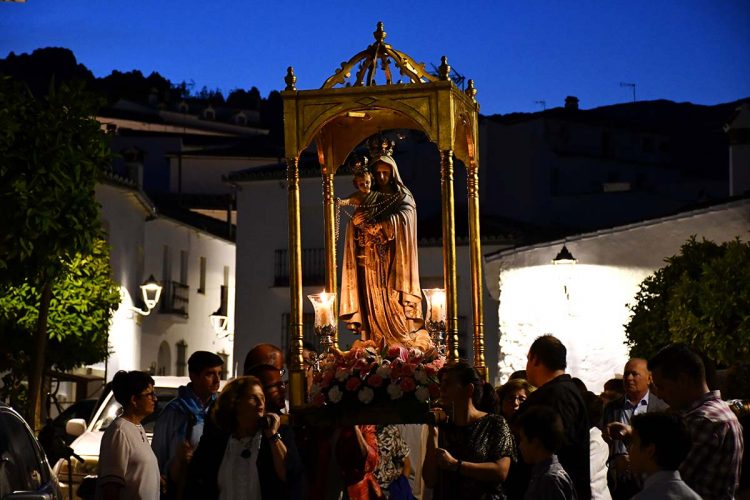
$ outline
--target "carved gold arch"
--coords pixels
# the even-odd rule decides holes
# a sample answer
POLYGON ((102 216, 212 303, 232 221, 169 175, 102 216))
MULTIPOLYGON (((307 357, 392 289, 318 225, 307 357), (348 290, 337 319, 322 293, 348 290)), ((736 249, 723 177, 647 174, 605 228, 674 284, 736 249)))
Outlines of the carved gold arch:
POLYGON ((463 92, 450 79, 450 69, 444 56, 437 77, 426 72, 422 64, 385 43, 385 33, 382 23, 378 23, 373 44, 344 63, 318 90, 297 90, 295 73, 290 66, 285 80, 287 85, 283 92, 285 141, 288 182, 290 270, 290 345, 292 349, 291 403, 294 408, 304 405, 304 376, 302 358, 303 312, 300 226, 299 159, 302 151, 315 141, 317 146, 323 187, 326 259, 326 290, 337 294, 334 175, 352 151, 369 136, 388 129, 419 129, 439 148, 442 204, 444 278, 447 303, 447 356, 450 363, 458 359, 458 323, 453 172, 453 157, 460 159, 467 168, 473 315, 474 365, 485 372, 483 338, 481 264, 478 187, 478 106, 473 80, 463 92), (392 65, 409 81, 393 83, 392 65), (378 67, 384 72, 385 85, 375 84, 378 67), (354 67, 358 68, 355 81, 347 83, 354 67))

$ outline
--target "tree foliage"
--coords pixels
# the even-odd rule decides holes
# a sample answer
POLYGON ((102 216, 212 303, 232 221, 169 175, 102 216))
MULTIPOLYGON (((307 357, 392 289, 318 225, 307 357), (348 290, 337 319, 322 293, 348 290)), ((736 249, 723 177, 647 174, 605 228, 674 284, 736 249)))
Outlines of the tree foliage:
MULTIPOLYGON (((112 315, 120 302, 119 288, 111 277, 108 245, 100 239, 95 242, 91 254, 77 254, 60 259, 63 270, 52 285, 53 294, 49 309, 48 326, 49 342, 45 365, 46 369, 54 368, 60 371, 66 371, 81 365, 97 363, 107 358, 108 352, 108 332, 112 315)), ((18 286, 7 285, 0 287, 0 371, 10 371, 8 380, 15 381, 22 380, 29 369, 29 355, 33 348, 33 337, 39 313, 38 309, 41 293, 38 287, 27 281, 18 286)), ((15 384, 10 384, 2 395, 17 403, 23 400, 23 391, 15 384)))
POLYGON ((29 375, 30 420, 36 428, 40 422, 41 404, 41 388, 48 340, 47 326, 54 285, 64 271, 63 259, 74 254, 88 255, 93 252, 95 240, 100 233, 99 208, 94 195, 95 186, 105 168, 111 164, 111 152, 107 139, 95 117, 99 102, 84 90, 83 83, 75 82, 49 85, 49 93, 44 97, 35 97, 28 88, 7 78, 0 78, 0 284, 20 286, 25 283, 40 291, 33 349, 29 352, 32 366, 29 375))
POLYGON ((681 248, 680 253, 665 260, 667 264, 641 283, 635 302, 630 308, 632 315, 625 329, 632 356, 650 357, 665 345, 674 342, 684 342, 705 353, 707 357, 720 365, 728 365, 750 359, 750 244, 735 240, 720 245, 704 239, 699 241, 693 236, 681 248))

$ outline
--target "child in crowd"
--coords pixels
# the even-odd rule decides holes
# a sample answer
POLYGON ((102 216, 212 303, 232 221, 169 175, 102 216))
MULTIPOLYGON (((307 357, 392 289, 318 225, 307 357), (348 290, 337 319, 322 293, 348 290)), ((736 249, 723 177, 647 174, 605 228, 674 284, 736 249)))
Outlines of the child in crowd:
POLYGON ((686 457, 691 447, 691 437, 681 417, 675 413, 652 412, 634 416, 631 422, 632 432, 628 449, 632 469, 635 474, 643 474, 647 476, 642 491, 633 497, 633 500, 647 500, 651 499, 668 500, 675 499, 696 500, 702 498, 683 481, 677 469, 686 457))
POLYGON ((555 453, 562 445, 564 438, 564 432, 561 419, 551 408, 544 406, 536 406, 531 408, 522 415, 518 422, 520 438, 519 447, 523 458, 526 463, 533 465, 531 481, 524 497, 525 500, 539 499, 558 500, 575 500, 577 496, 571 478, 561 466, 555 453))

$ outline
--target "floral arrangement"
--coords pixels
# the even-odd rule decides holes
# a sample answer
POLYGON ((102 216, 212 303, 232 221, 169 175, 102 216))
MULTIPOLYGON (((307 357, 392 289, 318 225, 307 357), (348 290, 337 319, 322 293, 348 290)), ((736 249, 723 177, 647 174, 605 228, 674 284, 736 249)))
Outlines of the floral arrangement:
POLYGON ((425 406, 439 397, 439 386, 436 373, 444 366, 444 358, 433 354, 427 355, 416 349, 407 349, 400 346, 392 346, 385 348, 380 352, 371 344, 361 344, 348 351, 333 354, 321 367, 320 372, 316 373, 311 393, 312 402, 315 406, 339 408, 346 406, 387 405, 398 402, 413 403, 406 406, 425 406))

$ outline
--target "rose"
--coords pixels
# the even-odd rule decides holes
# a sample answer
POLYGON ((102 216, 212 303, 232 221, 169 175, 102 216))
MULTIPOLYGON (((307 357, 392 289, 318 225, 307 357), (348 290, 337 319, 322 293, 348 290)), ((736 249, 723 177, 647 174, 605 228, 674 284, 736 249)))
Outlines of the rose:
POLYGON ((392 400, 398 399, 402 397, 403 393, 403 392, 399 385, 394 383, 391 383, 387 388, 387 392, 392 400))
POLYGON ((328 398, 332 403, 336 403, 340 402, 343 396, 343 392, 339 389, 338 385, 334 385, 328 392, 328 398))
POLYGON ((316 406, 320 407, 321 405, 322 407, 325 402, 325 396, 323 393, 319 393, 312 398, 312 403, 316 406))
POLYGON ((357 377, 352 377, 347 381, 345 386, 347 391, 353 391, 357 389, 361 384, 361 380, 357 377))
POLYGON ((430 393, 429 388, 423 385, 421 385, 416 389, 415 394, 415 396, 418 401, 423 402, 423 403, 428 401, 430 397, 430 393))
POLYGON ((388 348, 387 355, 388 359, 397 359, 402 361, 406 361, 409 355, 409 351, 405 348, 397 345, 393 345, 388 348))
POLYGON ((367 383, 372 387, 381 387, 383 383, 383 377, 382 377, 376 373, 367 378, 367 383))
POLYGON ((368 387, 364 387, 364 388, 360 390, 358 394, 358 398, 361 402, 365 404, 369 404, 373 399, 374 398, 374 394, 373 390, 368 387))
POLYGON ((411 377, 405 377, 401 380, 400 385, 400 387, 403 392, 410 392, 414 390, 416 386, 416 384, 413 378, 411 377))

